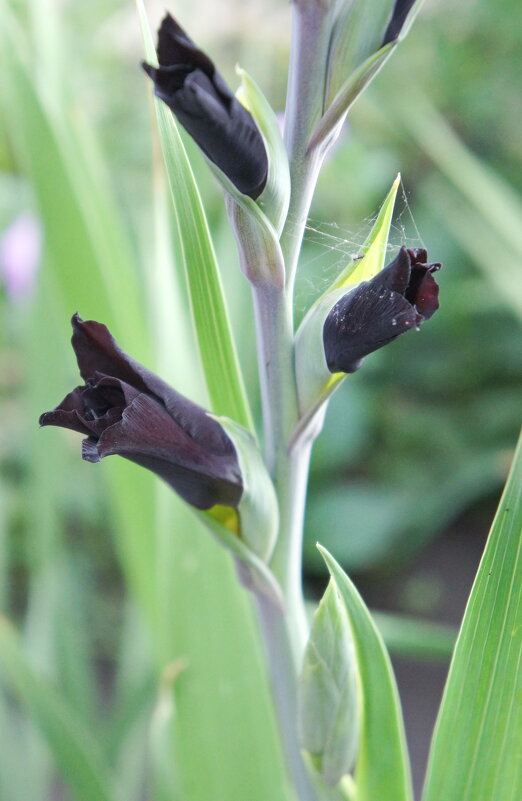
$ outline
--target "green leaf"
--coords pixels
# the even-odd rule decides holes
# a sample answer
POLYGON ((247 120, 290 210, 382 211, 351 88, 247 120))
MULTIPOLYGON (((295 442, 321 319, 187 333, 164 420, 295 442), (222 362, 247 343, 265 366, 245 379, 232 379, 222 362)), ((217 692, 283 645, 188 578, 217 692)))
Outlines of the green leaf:
POLYGON ((246 545, 241 538, 211 514, 195 511, 195 513, 204 524, 212 533, 218 541, 222 545, 236 558, 238 567, 240 567, 240 577, 244 585, 255 592, 259 592, 267 597, 278 607, 282 609, 284 604, 281 588, 267 565, 246 545))
POLYGON ((310 147, 315 147, 325 140, 334 129, 343 122, 346 115, 358 97, 374 78, 396 48, 398 42, 390 42, 372 54, 347 78, 338 91, 311 136, 310 147))
POLYGON ((358 718, 355 661, 351 633, 345 610, 334 585, 331 581, 314 615, 310 636, 305 652, 298 693, 298 722, 301 745, 309 752, 327 784, 334 786, 350 771, 355 761, 358 737, 358 718))
MULTIPOLYGON (((197 339, 212 410, 217 414, 229 416, 253 431, 253 425, 233 338, 215 254, 203 206, 190 164, 173 116, 163 102, 155 100, 159 135, 170 188, 197 339)), ((136 0, 147 58, 153 62, 156 58, 143 0, 136 0)))
POLYGON ((227 418, 215 418, 220 422, 235 446, 243 483, 243 492, 237 509, 241 527, 241 538, 249 548, 265 562, 268 563, 276 540, 279 523, 279 510, 275 490, 258 446, 251 434, 235 422, 227 418))
POLYGON ((394 0, 353 0, 349 3, 341 2, 334 4, 335 18, 333 22, 329 53, 326 93, 326 106, 328 106, 345 81, 345 77, 359 71, 358 66, 362 64, 378 50, 394 5, 394 0))
POLYGON ((323 329, 326 318, 337 301, 359 282, 370 279, 383 269, 395 201, 401 178, 399 173, 383 203, 367 239, 362 248, 362 259, 349 263, 324 294, 319 297, 309 310, 298 329, 295 340, 295 350, 296 370, 299 404, 302 417, 293 436, 293 442, 299 436, 319 408, 330 396, 345 377, 344 373, 331 373, 326 363, 323 341, 323 329))
POLYGON ((0 621, 0 673, 30 712, 51 752, 55 762, 63 777, 74 791, 79 801, 115 801, 118 797, 114 791, 108 769, 97 743, 90 730, 84 727, 52 686, 33 673, 20 647, 17 636, 5 619, 0 621))
POLYGON ((266 187, 257 202, 273 225, 279 235, 286 219, 290 197, 290 176, 287 152, 276 116, 268 101, 255 81, 250 77, 246 71, 238 67, 236 70, 242 81, 242 85, 236 94, 238 98, 251 113, 262 134, 267 150, 269 161, 269 169, 266 187))
POLYGON ((334 290, 339 288, 353 286, 361 281, 366 281, 371 279, 383 269, 385 260, 389 235, 396 197, 401 178, 399 173, 394 182, 380 209, 379 213, 361 250, 362 258, 352 263, 348 264, 329 289, 334 290))
POLYGON ((511 470, 470 596, 455 650, 434 734, 423 800, 457 799, 461 801, 518 801, 522 796, 522 676, 521 664, 522 644, 522 439, 521 435, 511 470))
POLYGON ((8 6, 0 0, 0 11, 3 23, 0 29, 0 61, 5 81, 0 101, 4 106, 4 116, 15 152, 34 190, 45 231, 45 246, 52 254, 53 264, 59 272, 64 294, 73 305, 67 310, 68 316, 77 309, 84 316, 95 315, 105 321, 136 358, 143 359, 145 337, 142 292, 134 256, 106 180, 101 160, 88 130, 88 122, 80 113, 58 113, 56 105, 38 92, 31 66, 25 56, 31 52, 31 44, 23 34, 8 6), (91 302, 92 298, 96 298, 96 306, 91 302))
POLYGON ((285 276, 284 259, 276 230, 255 202, 237 192, 230 182, 224 177, 222 181, 228 191, 226 198, 226 204, 229 220, 234 232, 241 268, 243 272, 252 285, 275 286, 281 291, 284 286, 285 276))
POLYGON ((355 772, 355 781, 357 789, 357 801, 412 801, 411 778, 402 717, 397 689, 389 657, 381 637, 366 606, 353 584, 336 561, 322 546, 318 545, 333 580, 345 605, 352 630, 356 653, 361 695, 361 722, 359 751, 355 772))

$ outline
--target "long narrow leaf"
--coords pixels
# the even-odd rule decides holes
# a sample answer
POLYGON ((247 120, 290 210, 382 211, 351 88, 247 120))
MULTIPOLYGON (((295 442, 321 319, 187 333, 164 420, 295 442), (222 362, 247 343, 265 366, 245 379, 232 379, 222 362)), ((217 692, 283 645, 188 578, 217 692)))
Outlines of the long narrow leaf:
POLYGON ((362 599, 353 584, 333 557, 319 545, 318 547, 345 604, 353 634, 360 681, 361 699, 361 722, 359 752, 356 765, 355 776, 357 801, 412 801, 412 792, 408 757, 398 694, 388 654, 381 637, 362 599))
POLYGON ((137 358, 144 358, 144 319, 141 289, 133 255, 112 197, 103 180, 103 167, 87 134, 87 120, 76 121, 63 109, 57 114, 55 104, 39 94, 35 79, 35 71, 28 58, 32 45, 18 25, 8 6, 0 0, 2 23, 0 30, 0 57, 5 89, 0 98, 9 135, 21 164, 33 186, 44 226, 46 246, 52 252, 53 260, 68 298, 73 305, 67 312, 80 311, 83 316, 94 315, 106 322, 137 358), (85 302, 88 297, 97 299, 95 307, 85 302))
POLYGON ((14 632, 6 621, 0 621, 0 675, 6 679, 21 701, 29 710, 52 754, 55 762, 67 783, 72 787, 79 801, 114 801, 118 798, 112 787, 108 769, 96 742, 89 730, 85 728, 51 686, 37 677, 27 663, 14 632))
POLYGON ((522 795, 522 436, 507 483, 472 590, 457 643, 434 735, 423 801, 492 801, 520 801, 522 795))

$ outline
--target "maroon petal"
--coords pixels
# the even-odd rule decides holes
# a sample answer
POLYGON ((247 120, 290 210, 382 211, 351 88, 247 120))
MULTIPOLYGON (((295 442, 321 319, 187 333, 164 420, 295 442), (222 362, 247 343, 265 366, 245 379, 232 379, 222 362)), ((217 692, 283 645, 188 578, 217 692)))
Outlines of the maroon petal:
POLYGON ((350 373, 358 369, 363 358, 412 328, 416 326, 423 320, 414 307, 400 294, 383 286, 376 285, 372 282, 366 282, 339 300, 332 309, 326 319, 323 329, 323 341, 326 361, 329 371, 350 373))
POLYGON ((72 343, 75 351, 81 376, 87 383, 95 378, 99 373, 119 379, 140 392, 154 395, 161 400, 172 417, 193 439, 207 450, 218 455, 235 454, 233 445, 219 423, 208 416, 203 409, 177 392, 153 373, 123 352, 114 339, 106 326, 94 321, 84 321, 76 314, 72 317, 73 332, 72 343))
POLYGON ((141 394, 136 396, 129 406, 125 409, 121 421, 103 431, 97 444, 88 439, 84 444, 84 457, 89 461, 95 461, 106 456, 117 454, 153 471, 165 480, 188 502, 200 509, 207 509, 216 504, 237 506, 242 495, 242 480, 235 452, 227 455, 215 455, 194 441, 172 418, 161 403, 149 396, 141 394))
POLYGON ((401 248, 395 259, 368 282, 371 286, 385 287, 393 291, 404 295, 409 283, 411 274, 411 260, 409 251, 404 247, 401 248))
POLYGON ((439 307, 439 302, 438 298, 439 292, 439 287, 432 275, 431 272, 425 272, 415 294, 414 303, 416 307, 425 320, 430 318, 436 312, 439 307))
POLYGON ((52 410, 41 415, 39 419, 40 426, 52 425, 69 429, 85 435, 91 435, 93 432, 91 428, 83 418, 84 404, 83 406, 82 395, 85 388, 81 386, 76 388, 64 398, 60 404, 52 410))

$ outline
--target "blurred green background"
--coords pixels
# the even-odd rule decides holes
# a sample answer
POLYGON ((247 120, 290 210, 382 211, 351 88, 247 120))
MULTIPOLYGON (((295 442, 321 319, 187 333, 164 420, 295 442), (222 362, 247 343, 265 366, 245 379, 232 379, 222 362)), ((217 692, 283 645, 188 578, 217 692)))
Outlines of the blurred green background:
MULTIPOLYGON (((105 464, 96 469, 79 460, 79 437, 36 427, 39 413, 53 407, 78 380, 67 327, 72 311, 107 322, 127 351, 157 368, 187 394, 205 403, 181 278, 172 279, 169 262, 175 252, 151 128, 150 103, 139 65, 142 48, 135 6, 130 0, 94 0, 87 4, 53 0, 0 3, 3 15, 0 85, 0 611, 20 628, 22 640, 7 660, 7 671, 44 735, 43 740, 9 695, 0 708, 0 730, 9 734, 11 752, 28 754, 23 765, 5 751, 0 778, 0 799, 69 798, 52 768, 69 738, 80 748, 90 730, 123 784, 125 799, 140 798, 152 759, 157 798, 205 798, 204 783, 187 769, 183 786, 150 729, 151 709, 160 721, 164 696, 156 690, 165 665, 189 652, 197 667, 213 630, 224 661, 179 689, 179 716, 189 715, 194 697, 230 714, 230 692, 252 693, 262 680, 247 601, 234 587, 222 592, 224 576, 234 581, 227 558, 194 527, 189 513, 133 466, 105 464), (222 645, 235 626, 251 639, 244 665, 222 645), (45 675, 64 697, 48 710, 31 683, 36 675, 45 675), (143 753, 143 743, 153 738, 152 756, 143 753), (75 732, 59 724, 63 712, 75 732), (223 607, 212 612, 217 592, 223 607), (226 678, 232 661, 237 679, 226 678)), ((414 571, 437 544, 465 529, 474 561, 505 478, 520 423, 522 282, 522 148, 517 59, 521 43, 518 1, 427 1, 408 38, 356 106, 319 183, 305 243, 296 300, 299 315, 360 246, 397 171, 403 174, 391 245, 426 246, 432 260, 440 261, 441 310, 428 325, 374 355, 332 398, 323 433, 314 450, 306 526, 305 565, 307 587, 314 597, 325 578, 314 543, 318 539, 360 580, 377 608, 390 604, 389 582, 402 586, 390 603, 398 612, 444 618, 444 574, 414 571)), ((284 104, 290 13, 287 0, 179 0, 168 7, 214 58, 232 86, 236 61, 253 74, 278 111, 284 104)), ((246 382, 256 407, 257 381, 248 287, 239 269, 219 190, 193 144, 187 142, 210 220, 246 382)), ((256 781, 260 799, 272 791, 252 759, 245 785, 230 786, 234 766, 217 754, 210 774, 231 800, 256 781)), ((195 730, 178 745, 186 765, 219 737, 218 724, 206 741, 195 730)), ((88 748, 79 798, 112 798, 90 790, 98 764, 88 748)), ((241 713, 261 717, 269 754, 275 737, 263 687, 262 703, 241 713)), ((164 2, 147 4, 153 25, 162 17, 164 2)), ((70 761, 60 767, 70 784, 70 761)))

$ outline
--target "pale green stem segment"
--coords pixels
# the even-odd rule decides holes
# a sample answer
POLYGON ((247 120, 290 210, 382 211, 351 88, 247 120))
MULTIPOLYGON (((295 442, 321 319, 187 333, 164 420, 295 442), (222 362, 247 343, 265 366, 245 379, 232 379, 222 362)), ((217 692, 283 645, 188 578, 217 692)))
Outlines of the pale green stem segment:
POLYGON ((283 290, 272 284, 261 284, 253 287, 253 299, 256 323, 257 342, 263 416, 263 426, 267 467, 274 477, 278 471, 278 465, 286 460, 286 444, 298 418, 298 407, 293 350, 293 333, 291 311, 283 290))
POLYGON ((279 535, 270 566, 282 589, 285 607, 283 612, 265 598, 257 597, 258 614, 270 668, 275 703, 290 776, 299 801, 317 801, 318 795, 312 784, 301 754, 297 734, 297 681, 309 632, 302 591, 302 534, 312 438, 301 440, 290 450, 289 440, 299 418, 294 362, 293 289, 296 269, 309 210, 325 148, 308 150, 310 136, 322 115, 330 28, 328 3, 294 0, 292 45, 285 124, 285 140, 290 160, 291 194, 289 213, 281 238, 281 245, 285 261, 286 289, 267 283, 253 285, 264 430, 266 461, 273 478, 278 498, 280 517, 279 535))
POLYGON ((271 568, 283 591, 295 665, 299 667, 308 634, 308 629, 301 586, 302 534, 311 442, 288 451, 289 438, 298 419, 298 406, 293 353, 293 333, 284 291, 274 286, 259 286, 254 288, 253 294, 258 341, 258 353, 262 398, 266 461, 274 480, 279 506, 280 520, 279 533, 271 564, 271 568))
POLYGON ((265 596, 257 595, 257 610, 269 665, 272 688, 283 746, 288 770, 298 801, 318 801, 318 799, 300 751, 297 732, 297 674, 289 640, 287 622, 279 609, 265 596))
POLYGON ((292 45, 285 117, 285 141, 289 156, 291 180, 291 199, 285 227, 281 239, 281 244, 285 260, 288 297, 292 298, 295 273, 308 213, 324 153, 317 150, 311 151, 308 146, 311 134, 322 115, 324 99, 330 31, 330 11, 327 4, 296 0, 293 9, 292 45))
POLYGON ((307 0, 295 0, 293 7, 293 29, 287 100, 285 116, 285 140, 290 160, 291 188, 290 208, 281 241, 285 261, 286 291, 274 286, 257 286, 253 288, 258 340, 260 377, 267 462, 275 483, 279 501, 281 517, 279 535, 271 566, 281 585, 287 606, 287 613, 293 620, 292 626, 295 657, 300 660, 304 647, 308 628, 305 615, 301 589, 302 529, 311 443, 289 450, 288 443, 299 417, 295 375, 293 332, 293 284, 307 217, 324 151, 310 152, 308 146, 311 133, 323 113, 323 109, 330 28, 330 4, 307 0))
POLYGON ((272 285, 262 285, 253 288, 262 397, 266 460, 273 477, 279 505, 280 522, 278 539, 270 567, 281 587, 284 598, 284 611, 277 607, 268 599, 260 594, 256 596, 258 614, 270 671, 273 694, 287 766, 298 801, 316 801, 317 797, 301 755, 297 734, 297 679, 308 634, 308 627, 301 584, 302 530, 310 448, 289 453, 287 444, 298 414, 293 353, 293 333, 284 290, 272 285))
POLYGON ((271 569, 283 588, 287 623, 292 649, 298 672, 300 671, 304 651, 309 635, 309 625, 305 609, 302 588, 302 553, 304 516, 312 439, 290 451, 284 462, 280 463, 276 479, 276 490, 279 500, 280 524, 280 533, 271 562, 271 569))

